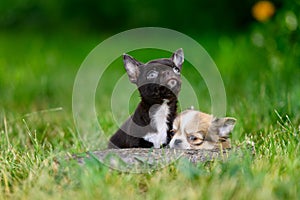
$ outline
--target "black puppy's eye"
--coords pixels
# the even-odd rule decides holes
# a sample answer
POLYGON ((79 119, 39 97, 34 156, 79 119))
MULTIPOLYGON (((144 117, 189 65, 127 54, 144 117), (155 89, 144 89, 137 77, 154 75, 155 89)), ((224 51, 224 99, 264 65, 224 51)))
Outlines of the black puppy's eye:
POLYGON ((173 70, 175 74, 180 74, 180 69, 178 67, 174 67, 173 70))
POLYGON ((152 69, 149 73, 148 71, 147 78, 148 79, 153 79, 157 77, 158 76, 158 72, 153 70, 152 69))

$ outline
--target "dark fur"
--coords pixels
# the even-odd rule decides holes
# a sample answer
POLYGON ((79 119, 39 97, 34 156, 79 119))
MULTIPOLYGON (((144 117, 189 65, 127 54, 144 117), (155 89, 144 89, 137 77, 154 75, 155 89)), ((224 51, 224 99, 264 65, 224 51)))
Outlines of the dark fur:
MULTIPOLYGON (((150 113, 157 107, 163 104, 164 100, 168 99, 169 112, 167 126, 168 126, 167 135, 167 140, 166 145, 171 141, 171 134, 172 124, 176 116, 177 106, 177 96, 180 90, 181 83, 179 74, 176 80, 178 80, 178 87, 170 88, 165 84, 166 80, 170 80, 172 70, 173 74, 173 68, 177 67, 171 59, 159 59, 143 64, 130 57, 135 64, 140 68, 139 74, 137 79, 133 76, 129 75, 130 80, 137 85, 139 91, 141 96, 141 101, 134 113, 122 126, 110 139, 108 148, 136 148, 140 147, 145 148, 149 148, 153 147, 153 143, 142 138, 148 133, 157 131, 150 126, 151 118, 150 113), (146 79, 147 75, 152 69, 159 71, 159 75, 156 81, 146 79)), ((182 68, 179 65, 179 70, 182 68)), ((124 62, 126 66, 126 61, 124 61, 124 62)))
MULTIPOLYGON (((154 147, 152 143, 147 141, 142 138, 146 134, 146 130, 141 130, 141 135, 138 135, 141 137, 135 137, 131 135, 126 134, 122 129, 119 129, 110 139, 109 146, 107 147, 112 148, 139 148, 137 147, 145 148, 149 148, 154 147)), ((149 104, 142 100, 139 104, 133 115, 131 117, 133 122, 140 126, 145 127, 149 125, 150 121, 149 111, 150 109, 154 104, 149 104)), ((177 99, 175 98, 167 104, 170 106, 170 113, 168 116, 168 122, 167 143, 166 145, 170 142, 172 133, 170 131, 172 128, 172 124, 176 116, 177 104, 177 99)))

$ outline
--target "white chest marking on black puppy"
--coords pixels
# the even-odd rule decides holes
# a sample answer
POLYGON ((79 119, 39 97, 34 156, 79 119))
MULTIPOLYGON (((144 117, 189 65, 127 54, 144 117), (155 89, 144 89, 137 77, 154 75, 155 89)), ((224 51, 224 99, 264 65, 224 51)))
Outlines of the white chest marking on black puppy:
POLYGON ((155 112, 151 115, 151 120, 150 124, 152 128, 156 130, 158 132, 152 132, 148 133, 143 137, 145 140, 153 143, 154 148, 160 148, 163 143, 164 145, 167 141, 167 136, 168 124, 167 126, 169 112, 170 112, 168 104, 167 106, 168 101, 169 100, 164 100, 164 103, 157 108, 155 112))

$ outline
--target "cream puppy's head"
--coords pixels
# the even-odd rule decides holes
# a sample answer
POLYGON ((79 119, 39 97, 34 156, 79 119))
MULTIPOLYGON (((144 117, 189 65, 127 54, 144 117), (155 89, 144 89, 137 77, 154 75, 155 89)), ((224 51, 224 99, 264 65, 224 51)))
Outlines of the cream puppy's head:
POLYGON ((212 149, 218 147, 226 148, 230 148, 230 141, 229 136, 235 125, 236 119, 228 117, 222 118, 216 118, 211 115, 194 110, 186 110, 178 115, 174 121, 173 126, 173 131, 174 135, 169 144, 170 148, 181 149, 212 149))

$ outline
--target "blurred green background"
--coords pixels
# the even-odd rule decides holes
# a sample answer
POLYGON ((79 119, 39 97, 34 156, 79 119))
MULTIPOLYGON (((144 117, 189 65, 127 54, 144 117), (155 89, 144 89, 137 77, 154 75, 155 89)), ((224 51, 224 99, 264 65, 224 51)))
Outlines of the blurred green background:
MULTIPOLYGON (((121 31, 137 27, 150 26, 164 27, 174 29, 190 36, 199 42, 208 52, 216 63, 223 77, 228 97, 228 111, 230 115, 240 116, 242 127, 250 131, 255 120, 261 121, 265 120, 274 122, 277 118, 274 111, 294 117, 298 121, 299 77, 300 50, 299 43, 299 10, 300 4, 298 0, 284 1, 268 1, 264 5, 260 5, 255 1, 224 0, 216 2, 208 1, 193 1, 184 2, 177 0, 171 2, 158 0, 142 2, 131 0, 121 0, 113 2, 106 0, 99 1, 93 0, 86 1, 80 0, 49 1, 21 0, 11 1, 5 0, 0 2, 0 99, 2 110, 7 113, 11 112, 22 115, 39 110, 62 107, 67 113, 71 113, 71 102, 72 86, 76 73, 87 54, 98 44, 105 39, 121 31), (258 7, 255 12, 254 6, 258 7)), ((183 73, 191 82, 198 92, 203 111, 210 112, 210 98, 202 79, 186 67, 183 73)), ((110 97, 109 91, 113 86, 115 81, 125 72, 119 58, 111 67, 107 75, 111 81, 106 83, 108 92, 100 94, 100 110, 105 109, 110 97)), ((143 62, 157 57, 169 56, 165 52, 146 51, 136 54, 143 62)))
MULTIPOLYGON (((174 29, 185 32, 194 32, 197 34, 209 31, 239 31, 247 29, 253 20, 251 16, 251 6, 256 2, 248 0, 241 2, 237 0, 233 0, 227 1, 223 0, 216 2, 207 0, 201 1, 192 0, 185 2, 179 0, 167 1, 161 1, 157 0, 140 2, 136 0, 120 0, 112 2, 108 0, 87 0, 89 1, 79 0, 45 1, 29 0, 21 0, 9 1, 5 0, 1 2, 1 15, 0 24, 1 28, 5 28, 17 30, 24 29, 34 29, 37 31, 58 32, 60 29, 71 28, 75 31, 82 32, 95 31, 111 33, 116 31, 120 31, 135 27, 146 26, 160 26, 174 29)), ((283 2, 277 0, 274 2, 276 6, 281 7, 283 2)))
MULTIPOLYGON (((3 0, 0 4, 0 92, 0 104, 2 113, 2 118, 6 117, 13 122, 25 118, 33 129, 43 130, 46 122, 51 124, 58 120, 58 126, 66 127, 62 124, 65 120, 69 128, 74 129, 71 118, 72 87, 78 69, 89 52, 102 41, 115 34, 128 29, 146 26, 153 26, 170 28, 181 32, 190 36, 199 42, 208 52, 216 63, 221 73, 226 89, 228 103, 227 107, 228 115, 236 117, 238 122, 234 136, 239 141, 245 134, 254 134, 258 131, 265 130, 277 122, 278 118, 276 111, 282 116, 288 115, 295 123, 299 125, 300 73, 299 18, 300 4, 298 0, 284 1, 265 1, 261 3, 254 1, 246 1, 242 3, 236 0, 212 2, 207 0, 184 2, 177 0, 171 2, 154 0, 150 2, 126 1, 125 0, 112 2, 107 0, 98 1, 94 0, 86 1, 77 0, 51 1, 19 0, 13 1, 3 0), (62 107, 62 111, 39 111, 62 107), (39 120, 45 120, 41 123, 36 123, 36 114, 39 120)), ((125 72, 120 57, 107 69, 100 82, 101 86, 97 92, 96 104, 100 122, 106 134, 111 135, 117 128, 110 112, 111 94, 116 82, 125 72)), ((187 61, 182 74, 191 82, 198 96, 200 109, 206 112, 210 112, 210 97, 205 84, 201 76, 194 71, 187 61)), ((148 49, 132 52, 133 56, 144 62, 151 59, 170 56, 169 52, 148 49)), ((131 98, 130 112, 134 109, 139 100, 137 94, 131 98)), ((51 141, 55 139, 56 133, 43 136, 51 141)))

